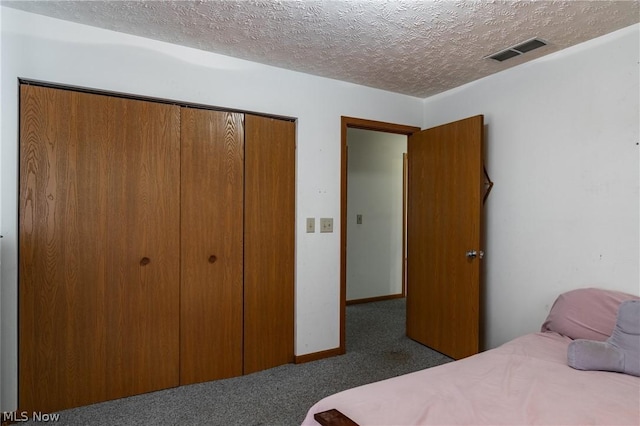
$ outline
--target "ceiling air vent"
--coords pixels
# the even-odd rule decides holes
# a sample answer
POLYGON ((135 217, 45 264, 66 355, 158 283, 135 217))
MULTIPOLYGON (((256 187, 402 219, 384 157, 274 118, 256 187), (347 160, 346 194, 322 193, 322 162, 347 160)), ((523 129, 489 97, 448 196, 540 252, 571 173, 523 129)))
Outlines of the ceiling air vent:
POLYGON ((485 58, 493 59, 500 62, 504 61, 530 51, 547 45, 546 42, 538 38, 534 38, 500 51, 494 54, 488 56, 485 58))

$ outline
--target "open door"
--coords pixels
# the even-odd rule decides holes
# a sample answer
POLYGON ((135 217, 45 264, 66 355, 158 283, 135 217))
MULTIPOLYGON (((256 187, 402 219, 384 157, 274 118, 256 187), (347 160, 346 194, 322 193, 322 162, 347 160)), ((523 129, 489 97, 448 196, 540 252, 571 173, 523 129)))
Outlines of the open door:
POLYGON ((480 328, 481 272, 480 263, 483 255, 481 243, 482 221, 483 166, 482 157, 483 132, 483 116, 480 115, 411 134, 408 139, 408 196, 407 287, 407 336, 457 360, 477 353, 480 349, 480 328))

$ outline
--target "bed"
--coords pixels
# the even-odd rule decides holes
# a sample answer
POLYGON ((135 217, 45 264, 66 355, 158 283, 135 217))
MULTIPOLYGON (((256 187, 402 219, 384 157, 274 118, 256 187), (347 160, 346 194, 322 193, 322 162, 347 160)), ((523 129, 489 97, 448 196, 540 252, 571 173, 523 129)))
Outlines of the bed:
MULTIPOLYGON (((519 337, 497 348, 454 362, 340 392, 319 401, 308 412, 302 425, 335 424, 381 425, 421 425, 425 424, 494 425, 557 424, 568 425, 640 425, 640 376, 608 371, 581 370, 568 366, 568 348, 573 341, 608 342, 614 330, 618 308, 624 300, 640 300, 637 296, 606 290, 589 288, 570 291, 558 297, 540 331, 519 337)), ((635 351, 635 359, 627 361, 640 363, 640 355, 635 351)), ((634 343, 640 343, 640 335, 632 336, 634 343)), ((634 318, 634 323, 640 326, 640 318, 634 318)))

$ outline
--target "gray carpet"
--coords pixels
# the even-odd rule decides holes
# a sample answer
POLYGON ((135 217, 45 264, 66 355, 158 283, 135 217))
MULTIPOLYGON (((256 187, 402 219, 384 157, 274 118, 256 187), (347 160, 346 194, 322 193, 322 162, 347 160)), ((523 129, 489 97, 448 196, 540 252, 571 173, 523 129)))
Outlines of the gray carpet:
POLYGON ((405 337, 405 299, 395 299, 386 301, 347 306, 347 354, 300 365, 291 364, 240 377, 175 388, 59 412, 59 424, 76 425, 300 425, 309 407, 323 397, 345 389, 445 363, 452 360, 405 337))

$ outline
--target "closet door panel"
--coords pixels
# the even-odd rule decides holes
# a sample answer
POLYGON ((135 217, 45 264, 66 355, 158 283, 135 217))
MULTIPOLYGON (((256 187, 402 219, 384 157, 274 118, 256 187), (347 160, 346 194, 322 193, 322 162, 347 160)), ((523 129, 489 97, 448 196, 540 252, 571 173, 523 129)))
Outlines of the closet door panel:
POLYGON ((107 254, 111 278, 107 302, 108 324, 108 343, 113 352, 108 358, 109 384, 108 399, 179 385, 179 289, 180 272, 179 247, 179 188, 180 170, 179 107, 149 102, 113 98, 108 121, 119 124, 112 127, 107 163, 110 169, 107 213, 110 245, 107 254))
POLYGON ((244 135, 242 114, 187 108, 183 108, 181 120, 182 149, 181 218, 181 251, 182 273, 181 302, 180 371, 181 385, 242 375, 243 338, 242 334, 243 260, 243 235, 244 135))
POLYGON ((245 216, 244 297, 244 374, 292 362, 294 354, 294 275, 295 213, 295 122, 250 115, 246 115, 245 130, 246 134, 245 151, 245 216))
MULTIPOLYGON (((82 121, 89 119, 90 113, 85 106, 87 99, 70 92, 22 85, 20 108, 20 196, 19 219, 19 408, 30 413, 35 410, 54 411, 63 408, 95 402, 105 397, 107 347, 105 338, 106 316, 104 301, 107 286, 105 253, 107 249, 107 219, 101 212, 106 206, 106 170, 101 160, 106 154, 108 141, 101 136, 94 136, 91 146, 84 142, 88 137, 86 128, 74 126, 69 118, 74 117, 82 121), (86 241, 86 234, 93 237, 86 241)), ((107 124, 98 118, 93 122, 97 132, 107 124)))
POLYGON ((177 238, 178 211, 173 207, 178 201, 178 187, 170 188, 172 177, 178 170, 178 117, 174 106, 145 111, 138 102, 64 90, 21 85, 20 149, 19 274, 19 408, 26 411, 53 411, 177 385, 178 328, 172 318, 178 315, 178 283, 177 246, 156 235, 177 238), (149 210, 144 220, 151 222, 160 217, 177 224, 169 227, 162 219, 157 226, 132 222, 143 207, 149 210), (145 252, 158 270, 140 270, 137 248, 145 252), (162 130, 146 135, 144 128, 157 126, 162 130))

